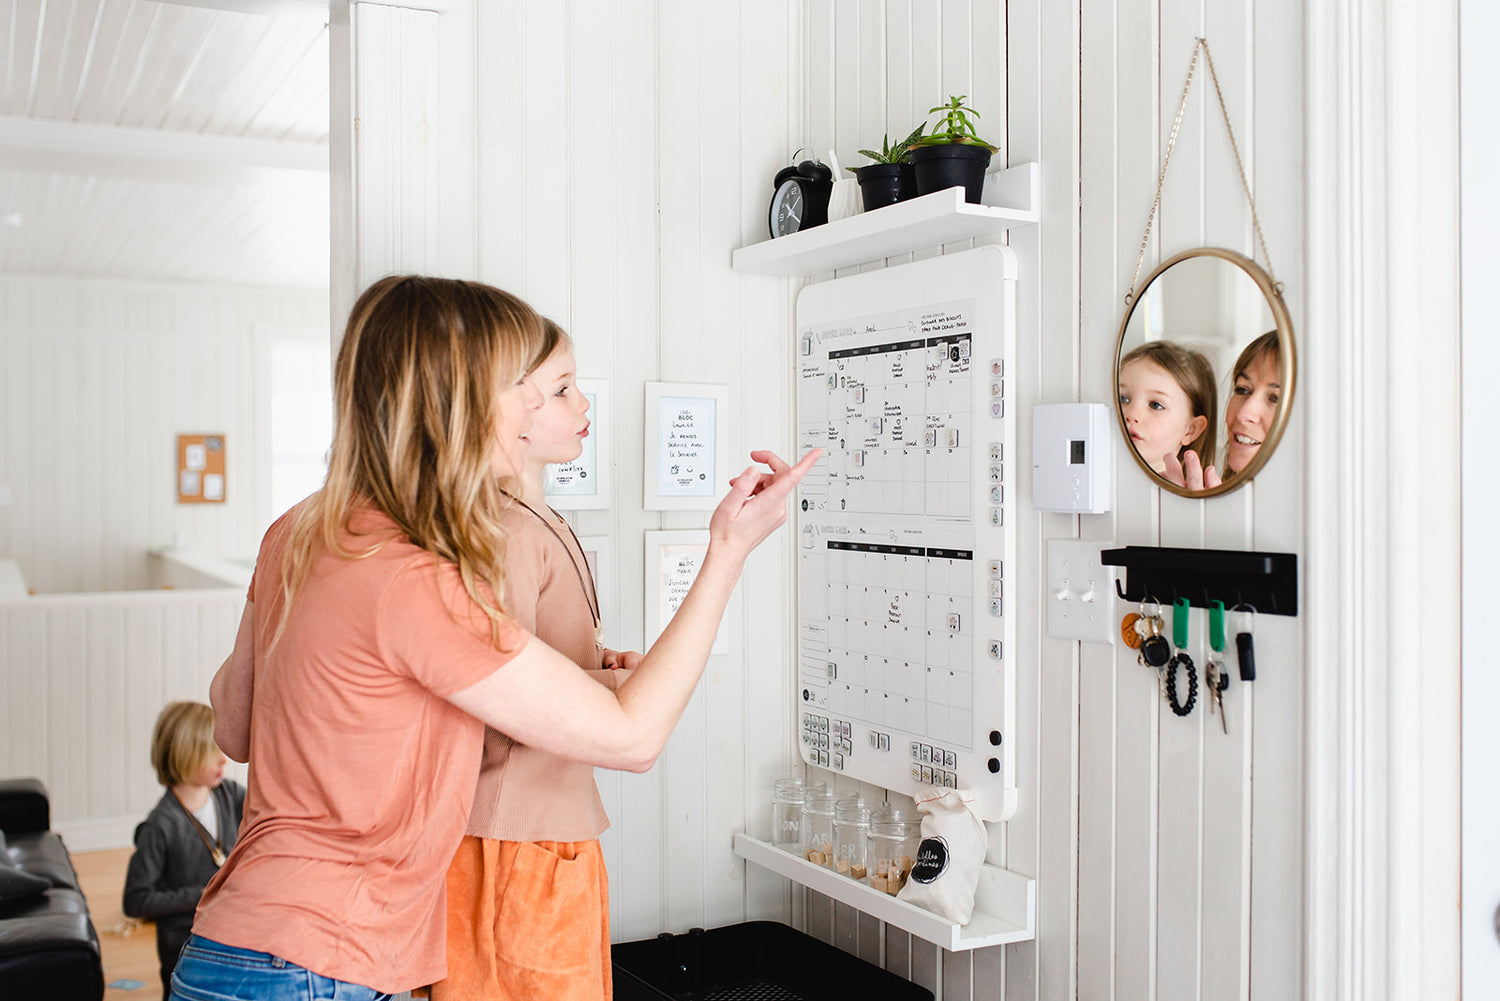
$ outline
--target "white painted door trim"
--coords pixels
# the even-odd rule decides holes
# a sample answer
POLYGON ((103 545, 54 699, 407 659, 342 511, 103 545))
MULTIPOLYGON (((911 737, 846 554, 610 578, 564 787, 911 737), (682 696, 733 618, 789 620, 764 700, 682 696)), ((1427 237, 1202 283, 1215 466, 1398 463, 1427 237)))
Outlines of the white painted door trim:
POLYGON ((1500 169, 1500 139, 1493 126, 1493 96, 1500 88, 1500 64, 1490 57, 1489 42, 1500 33, 1500 9, 1490 0, 1460 0, 1460 92, 1462 237, 1461 242, 1463 387, 1463 562, 1462 899, 1462 983, 1465 997, 1483 997, 1500 983, 1500 948, 1495 921, 1500 902, 1500 799, 1494 765, 1500 758, 1500 728, 1493 717, 1500 704, 1500 670, 1496 670, 1492 619, 1500 594, 1494 568, 1500 560, 1500 522, 1493 514, 1496 496, 1500 496, 1500 465, 1493 461, 1493 377, 1500 368, 1500 344, 1494 336, 1500 317, 1492 283, 1500 268, 1500 248, 1494 237, 1500 230, 1500 195, 1493 181, 1500 169))
POLYGON ((1303 331, 1308 449, 1306 854, 1304 996, 1335 1001, 1455 997, 1458 971, 1458 726, 1459 600, 1457 176, 1457 0, 1414 8, 1352 0, 1307 6, 1308 321, 1303 331))

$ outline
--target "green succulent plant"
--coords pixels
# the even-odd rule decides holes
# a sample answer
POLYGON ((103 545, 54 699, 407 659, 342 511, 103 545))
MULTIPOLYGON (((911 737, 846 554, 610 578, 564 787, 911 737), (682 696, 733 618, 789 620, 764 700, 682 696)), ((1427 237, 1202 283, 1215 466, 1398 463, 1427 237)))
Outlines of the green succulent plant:
POLYGON ((981 117, 979 112, 964 105, 968 95, 950 96, 947 103, 929 109, 929 114, 942 113, 942 117, 928 135, 915 141, 914 146, 929 146, 959 144, 983 146, 992 152, 998 152, 998 147, 981 138, 977 133, 973 120, 981 117))
POLYGON ((898 164, 908 162, 910 152, 922 137, 926 123, 922 123, 904 139, 892 145, 888 134, 883 137, 882 149, 878 151, 864 149, 857 151, 877 164, 898 164))

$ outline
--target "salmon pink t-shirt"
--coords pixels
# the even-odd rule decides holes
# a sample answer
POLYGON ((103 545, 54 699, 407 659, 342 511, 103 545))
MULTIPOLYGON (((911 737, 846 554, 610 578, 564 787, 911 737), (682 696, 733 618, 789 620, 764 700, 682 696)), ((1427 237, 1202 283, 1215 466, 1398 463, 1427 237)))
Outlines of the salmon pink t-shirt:
POLYGON ((505 665, 530 637, 520 626, 509 625, 498 651, 490 640, 490 620, 471 603, 455 566, 411 544, 385 515, 366 508, 355 517, 345 546, 355 553, 380 544, 374 555, 350 560, 323 551, 294 598, 282 638, 271 648, 281 609, 281 557, 294 515, 285 515, 266 533, 252 582, 254 662, 248 790, 239 840, 228 860, 206 889, 195 917, 193 933, 230 945, 272 954, 325 976, 396 994, 445 976, 445 874, 465 828, 483 743, 483 724, 445 701, 505 665))

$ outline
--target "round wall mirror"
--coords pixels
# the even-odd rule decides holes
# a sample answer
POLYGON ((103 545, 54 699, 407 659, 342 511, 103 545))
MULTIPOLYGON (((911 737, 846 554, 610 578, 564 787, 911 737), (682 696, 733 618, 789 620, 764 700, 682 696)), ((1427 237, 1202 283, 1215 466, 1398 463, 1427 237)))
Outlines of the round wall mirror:
POLYGON ((1183 496, 1204 497, 1229 492, 1250 481, 1269 459, 1287 423, 1295 382, 1295 341, 1287 308, 1265 269, 1243 255, 1225 249, 1201 248, 1178 254, 1157 267, 1128 309, 1119 331, 1115 361, 1118 424, 1139 466, 1161 486, 1183 496))

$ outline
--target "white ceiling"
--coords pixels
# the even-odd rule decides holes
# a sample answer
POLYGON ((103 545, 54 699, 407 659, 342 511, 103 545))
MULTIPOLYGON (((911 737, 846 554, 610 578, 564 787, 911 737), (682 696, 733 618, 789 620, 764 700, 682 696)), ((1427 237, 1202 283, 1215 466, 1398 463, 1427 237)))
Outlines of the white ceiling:
POLYGON ((0 224, 0 273, 69 275, 266 285, 325 286, 328 280, 328 35, 322 5, 305 0, 0 0, 0 224))

